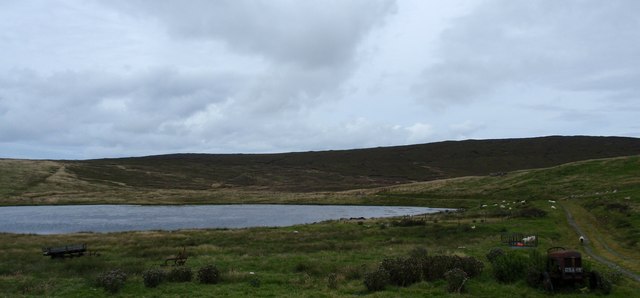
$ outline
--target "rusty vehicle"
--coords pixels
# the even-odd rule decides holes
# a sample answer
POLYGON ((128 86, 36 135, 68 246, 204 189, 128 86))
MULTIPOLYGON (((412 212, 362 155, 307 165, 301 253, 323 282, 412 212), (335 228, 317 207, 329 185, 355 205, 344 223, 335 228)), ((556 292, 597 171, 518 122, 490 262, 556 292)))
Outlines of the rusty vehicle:
POLYGON ((551 279, 563 282, 577 282, 582 281, 584 276, 581 254, 576 251, 566 249, 562 247, 552 247, 547 250, 547 265, 546 267, 551 279))
POLYGON ((592 290, 602 290, 604 294, 611 292, 611 282, 603 277, 598 271, 592 270, 588 271, 584 269, 581 254, 573 250, 568 250, 563 247, 552 247, 547 250, 546 270, 542 275, 543 286, 547 291, 552 292, 556 289, 566 286, 587 286, 592 290))

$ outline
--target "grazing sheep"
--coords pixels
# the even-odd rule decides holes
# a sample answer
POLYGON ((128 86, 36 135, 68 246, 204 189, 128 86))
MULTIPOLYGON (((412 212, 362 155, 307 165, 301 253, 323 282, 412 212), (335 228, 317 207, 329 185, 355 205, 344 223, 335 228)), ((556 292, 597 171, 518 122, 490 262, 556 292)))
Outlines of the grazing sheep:
POLYGON ((505 206, 504 205, 500 205, 500 208, 505 208, 505 206))
POLYGON ((557 202, 554 200, 548 200, 549 203, 555 204, 557 202))
POLYGON ((584 244, 585 239, 584 236, 580 236, 579 239, 580 243, 583 244, 584 244))
POLYGON ((552 209, 556 209, 556 207, 552 205, 551 207, 552 209))
POLYGON ((480 207, 483 208, 488 207, 486 206, 488 205, 484 204, 480 207))

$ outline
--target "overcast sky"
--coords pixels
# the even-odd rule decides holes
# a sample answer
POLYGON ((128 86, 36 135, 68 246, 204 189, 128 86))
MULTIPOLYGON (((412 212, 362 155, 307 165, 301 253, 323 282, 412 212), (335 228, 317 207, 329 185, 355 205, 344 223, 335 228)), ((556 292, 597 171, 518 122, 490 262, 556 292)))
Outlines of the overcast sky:
POLYGON ((72 159, 146 155, 185 152, 228 153, 282 152, 357 148, 422 143, 446 140, 526 137, 550 135, 611 135, 640 137, 640 1, 608 0, 489 0, 393 1, 357 0, 311 1, 167 0, 77 1, 55 0, 0 0, 0 157, 72 159))

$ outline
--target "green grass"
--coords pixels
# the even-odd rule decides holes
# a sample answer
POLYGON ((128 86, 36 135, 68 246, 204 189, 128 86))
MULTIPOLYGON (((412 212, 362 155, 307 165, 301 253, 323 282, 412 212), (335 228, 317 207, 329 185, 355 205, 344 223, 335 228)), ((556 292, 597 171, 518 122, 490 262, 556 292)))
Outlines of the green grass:
MULTIPOLYGON (((98 273, 120 267, 130 276, 120 296, 158 296, 187 295, 193 297, 204 297, 212 295, 244 296, 329 297, 364 295, 374 297, 419 296, 429 295, 446 296, 444 282, 421 282, 406 288, 389 287, 386 291, 368 295, 363 284, 363 272, 374 269, 383 258, 408 255, 415 247, 426 247, 430 254, 454 254, 475 256, 485 262, 485 273, 469 282, 469 297, 489 297, 497 294, 536 297, 547 296, 543 292, 526 286, 523 282, 512 284, 500 284, 491 277, 490 266, 483 257, 490 248, 499 246, 499 234, 504 231, 523 231, 539 234, 541 238, 540 252, 551 246, 571 246, 574 241, 569 228, 563 224, 564 217, 557 213, 541 219, 508 219, 490 218, 482 224, 479 218, 466 216, 460 225, 455 215, 427 216, 427 225, 403 227, 392 225, 393 219, 342 222, 337 221, 283 228, 262 228, 231 230, 209 230, 166 232, 130 232, 126 233, 51 235, 44 236, 0 234, 0 292, 10 296, 30 295, 63 296, 109 296, 91 282, 98 273), (216 285, 201 285, 196 282, 184 283, 163 283, 159 288, 149 289, 143 287, 141 273, 148 268, 157 268, 167 256, 177 253, 184 245, 190 255, 187 265, 195 270, 207 264, 215 263, 222 270, 222 282, 216 285), (40 254, 40 246, 86 242, 90 249, 97 250, 102 255, 60 260, 52 260, 40 254), (327 278, 332 272, 337 275, 338 286, 335 290, 328 287, 327 278), (252 285, 252 279, 259 279, 259 288, 252 285), (476 229, 469 229, 472 220, 476 220, 476 229)), ((614 289, 613 297, 628 296, 640 289, 639 285, 625 281, 614 289)), ((581 296, 576 292, 561 295, 565 297, 581 296)))
MULTIPOLYGON (((363 284, 364 273, 377 267, 383 258, 405 256, 415 247, 426 247, 430 254, 455 254, 473 256, 485 261, 485 272, 468 282, 466 297, 547 297, 541 290, 530 288, 522 280, 512 284, 501 284, 493 279, 490 266, 483 256, 493 247, 504 247, 499 241, 501 232, 517 232, 540 235, 540 253, 553 246, 580 249, 576 234, 567 223, 561 204, 570 207, 580 225, 589 226, 590 238, 600 238, 593 248, 599 253, 631 270, 638 270, 638 238, 640 227, 640 156, 583 161, 542 169, 513 171, 501 177, 477 176, 343 191, 285 192, 259 188, 216 187, 211 189, 154 187, 152 182, 146 186, 122 185, 107 175, 99 179, 96 169, 94 180, 82 178, 69 162, 0 160, 0 193, 3 205, 22 204, 137 203, 145 204, 272 203, 399 205, 464 208, 463 212, 433 215, 418 219, 425 220, 427 225, 399 226, 393 224, 394 219, 367 220, 361 223, 333 221, 318 224, 279 228, 261 228, 230 230, 202 230, 167 232, 136 232, 103 234, 31 235, 0 234, 0 296, 109 297, 92 282, 103 271, 121 267, 130 277, 119 295, 127 297, 182 296, 196 297, 225 296, 317 297, 366 296, 370 297, 427 296, 447 296, 445 281, 421 282, 406 288, 389 287, 383 292, 367 293, 363 284), (146 269, 158 267, 165 258, 178 252, 185 246, 190 257, 186 264, 195 270, 207 264, 215 264, 222 270, 222 283, 215 285, 203 285, 196 283, 163 283, 158 288, 148 289, 143 286, 141 274, 146 269), (85 242, 90 249, 99 251, 102 256, 55 260, 41 256, 40 247, 85 242), (547 211, 547 216, 539 218, 516 217, 520 209, 532 207, 547 211), (602 242, 631 260, 626 262, 603 248, 602 242), (338 285, 335 290, 328 286, 327 277, 335 273, 338 285)), ((611 297, 632 297, 640 291, 640 284, 625 279, 614 287, 611 297)), ((583 297, 597 294, 581 294, 579 290, 567 290, 556 295, 560 297, 583 297)), ((586 263, 599 270, 606 269, 585 257, 586 263)), ((144 172, 143 168, 135 168, 136 174, 127 179, 144 172)))

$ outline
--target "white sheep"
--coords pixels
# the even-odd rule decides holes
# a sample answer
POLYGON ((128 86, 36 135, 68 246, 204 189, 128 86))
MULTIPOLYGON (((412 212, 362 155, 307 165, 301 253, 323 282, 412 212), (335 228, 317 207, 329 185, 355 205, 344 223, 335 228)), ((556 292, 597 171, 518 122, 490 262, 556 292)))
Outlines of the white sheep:
POLYGON ((549 203, 555 204, 557 202, 554 200, 548 200, 549 203))
POLYGON ((486 208, 487 206, 488 205, 484 204, 480 207, 482 208, 486 208))
POLYGON ((551 207, 552 209, 556 209, 556 208, 553 204, 551 207))

